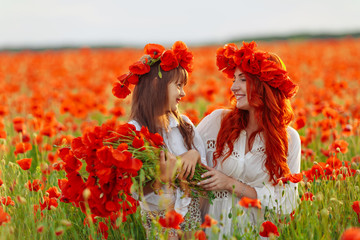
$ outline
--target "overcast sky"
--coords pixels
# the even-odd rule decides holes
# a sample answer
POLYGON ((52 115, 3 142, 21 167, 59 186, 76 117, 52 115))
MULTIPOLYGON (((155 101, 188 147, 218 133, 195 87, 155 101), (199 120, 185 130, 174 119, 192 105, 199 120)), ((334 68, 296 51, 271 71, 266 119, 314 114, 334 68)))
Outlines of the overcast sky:
POLYGON ((177 40, 183 40, 187 45, 220 42, 225 42, 230 39, 238 39, 259 36, 279 35, 295 33, 345 33, 353 31, 360 31, 360 0, 354 0, 239 0, 179 0, 175 1, 167 0, 152 1, 148 0, 7 0, 0 0, 0 48, 11 47, 43 47, 69 45, 81 46, 94 45, 135 45, 142 46, 150 42, 164 44, 170 44, 177 40))

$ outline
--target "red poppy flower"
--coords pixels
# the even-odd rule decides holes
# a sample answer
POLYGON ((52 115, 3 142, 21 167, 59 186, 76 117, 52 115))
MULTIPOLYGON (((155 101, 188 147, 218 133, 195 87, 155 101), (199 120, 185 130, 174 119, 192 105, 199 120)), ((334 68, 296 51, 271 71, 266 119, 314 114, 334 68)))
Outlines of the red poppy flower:
POLYGON ((160 217, 159 222, 162 227, 169 228, 180 229, 180 228, 179 224, 183 222, 184 220, 184 219, 181 214, 177 213, 175 210, 171 210, 166 213, 165 218, 161 218, 160 217))
POLYGON ((313 201, 313 194, 310 192, 305 192, 303 196, 301 198, 302 201, 309 201, 307 200, 313 201))
POLYGON ((55 187, 51 187, 46 191, 49 195, 49 198, 59 198, 61 194, 58 189, 58 188, 54 186, 55 187))
POLYGON ((354 210, 358 217, 358 221, 360 224, 360 201, 354 201, 352 207, 353 211, 354 210))
POLYGON ((163 71, 169 71, 173 69, 178 67, 179 64, 177 59, 176 56, 172 50, 166 50, 162 55, 161 57, 161 61, 160 65, 163 71))
POLYGON ((221 47, 222 48, 218 48, 216 54, 216 64, 219 70, 222 70, 228 66, 228 62, 229 60, 228 58, 224 56, 225 49, 221 47))
POLYGON ((340 240, 360 240, 360 228, 356 227, 351 227, 344 231, 340 238, 340 240))
POLYGON ((209 228, 213 225, 216 225, 218 222, 207 214, 205 215, 205 219, 203 223, 202 223, 200 227, 203 228, 209 228))
POLYGON ((132 144, 133 147, 139 149, 144 150, 143 145, 144 147, 144 141, 142 137, 135 136, 133 141, 132 144))
POLYGON ((12 200, 10 196, 6 196, 8 197, 0 197, 0 201, 3 205, 8 206, 8 205, 15 206, 15 202, 12 200))
POLYGON ((59 228, 55 230, 55 235, 58 236, 62 235, 64 233, 64 229, 63 228, 59 228))
POLYGON ((225 50, 223 53, 226 58, 232 58, 234 55, 237 50, 238 52, 238 48, 237 45, 233 43, 228 43, 230 44, 226 44, 224 47, 224 51, 225 50))
POLYGON ((5 131, 6 130, 0 130, 0 139, 6 139, 7 135, 5 131))
POLYGON ((330 167, 335 169, 339 169, 342 165, 342 162, 335 156, 331 156, 327 159, 326 163, 329 164, 330 167))
POLYGON ((196 240, 207 240, 207 237, 204 231, 203 230, 199 230, 195 232, 194 236, 196 240))
POLYGON ((301 116, 299 117, 298 117, 294 123, 293 128, 294 126, 294 129, 298 130, 302 128, 306 125, 306 118, 305 116, 301 116))
POLYGON ((141 75, 148 73, 150 70, 150 66, 148 64, 141 62, 143 61, 138 61, 133 64, 129 66, 129 70, 134 74, 141 75))
POLYGON ((43 198, 43 204, 40 200, 39 204, 41 208, 41 212, 42 211, 45 209, 51 210, 53 208, 57 208, 58 206, 58 202, 57 198, 51 198, 46 196, 44 197, 43 198))
POLYGON ((335 110, 329 107, 325 107, 322 111, 322 113, 326 118, 337 119, 338 115, 338 112, 335 110))
POLYGON ((261 209, 261 203, 259 199, 253 199, 246 197, 244 197, 238 202, 240 206, 247 208, 251 207, 255 207, 259 209, 261 209))
POLYGON ((155 147, 159 147, 164 145, 163 139, 161 135, 158 133, 154 133, 156 134, 151 134, 149 141, 150 140, 156 145, 152 145, 155 147))
POLYGON ((20 117, 15 117, 13 120, 14 130, 18 132, 23 132, 25 129, 24 120, 25 122, 24 118, 20 117))
POLYGON ((18 155, 16 154, 23 153, 24 153, 32 149, 32 145, 30 143, 26 142, 27 143, 20 142, 16 144, 14 153, 16 157, 18 155))
POLYGON ((32 158, 23 158, 25 159, 18 160, 16 161, 23 170, 27 170, 30 169, 32 160, 32 158))
POLYGON ((115 97, 122 99, 127 97, 131 92, 128 87, 128 85, 117 82, 116 81, 113 85, 113 87, 112 92, 115 97))
POLYGON ((108 226, 103 222, 99 222, 98 229, 98 231, 100 234, 101 232, 103 236, 106 240, 108 237, 108 226))
POLYGON ((28 182, 27 182, 25 186, 31 191, 35 191, 36 192, 43 189, 44 187, 41 181, 37 179, 36 179, 31 183, 30 179, 28 182))
POLYGON ((190 52, 186 52, 184 53, 183 53, 180 60, 179 61, 180 66, 181 66, 189 73, 191 73, 193 70, 192 65, 193 67, 193 62, 194 58, 193 54, 190 52))
POLYGON ((348 145, 349 145, 346 141, 342 140, 337 140, 335 141, 330 145, 329 150, 334 152, 338 152, 340 151, 342 153, 346 153, 348 150, 348 145))
POLYGON ((145 44, 144 50, 145 54, 147 54, 151 56, 151 58, 155 59, 159 58, 164 51, 165 49, 162 45, 156 44, 147 44, 146 46, 145 44))
POLYGON ((185 43, 181 41, 177 41, 173 44, 172 49, 172 51, 177 55, 181 55, 183 53, 187 51, 187 47, 185 43))
POLYGON ((11 218, 10 215, 3 210, 2 206, 0 206, 0 226, 5 223, 10 222, 11 218))
POLYGON ((44 225, 41 225, 37 227, 37 232, 42 233, 44 229, 44 225))
POLYGON ((269 221, 265 221, 260 227, 260 233, 259 231, 260 236, 265 237, 270 237, 272 235, 279 236, 279 233, 277 227, 273 223, 269 221))

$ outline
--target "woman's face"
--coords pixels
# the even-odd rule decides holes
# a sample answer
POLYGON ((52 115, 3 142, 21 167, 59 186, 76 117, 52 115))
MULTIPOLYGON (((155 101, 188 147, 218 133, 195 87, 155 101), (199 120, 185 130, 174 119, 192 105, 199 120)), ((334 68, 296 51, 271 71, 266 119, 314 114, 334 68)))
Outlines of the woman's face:
POLYGON ((168 92, 169 110, 172 111, 176 111, 178 107, 179 101, 180 103, 181 98, 185 96, 184 87, 184 82, 179 79, 179 80, 172 81, 168 86, 168 92))
POLYGON ((232 91, 236 99, 236 107, 239 109, 246 110, 250 110, 251 106, 249 105, 247 93, 246 78, 243 72, 238 68, 236 68, 234 75, 234 79, 233 83, 231 87, 231 91, 232 91))

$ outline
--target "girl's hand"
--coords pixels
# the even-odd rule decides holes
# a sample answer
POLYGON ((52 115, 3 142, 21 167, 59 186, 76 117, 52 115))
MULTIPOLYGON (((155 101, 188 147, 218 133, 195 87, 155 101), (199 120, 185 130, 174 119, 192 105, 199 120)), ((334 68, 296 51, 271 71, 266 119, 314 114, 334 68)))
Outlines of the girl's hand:
POLYGON ((201 160, 200 155, 198 151, 194 149, 192 149, 187 152, 181 155, 180 155, 182 162, 182 166, 181 171, 178 177, 180 179, 187 179, 189 176, 191 180, 192 179, 194 175, 196 166, 197 163, 202 161, 201 160))
POLYGON ((160 175, 159 177, 162 182, 166 183, 171 182, 176 172, 177 168, 177 160, 176 156, 175 156, 169 152, 166 152, 166 155, 164 151, 160 151, 160 175))
POLYGON ((234 179, 219 171, 207 166, 205 166, 209 171, 203 174, 202 178, 206 179, 198 183, 198 185, 202 186, 205 190, 227 190, 231 192, 232 190, 232 183, 234 179), (210 177, 207 179, 204 178, 210 177))

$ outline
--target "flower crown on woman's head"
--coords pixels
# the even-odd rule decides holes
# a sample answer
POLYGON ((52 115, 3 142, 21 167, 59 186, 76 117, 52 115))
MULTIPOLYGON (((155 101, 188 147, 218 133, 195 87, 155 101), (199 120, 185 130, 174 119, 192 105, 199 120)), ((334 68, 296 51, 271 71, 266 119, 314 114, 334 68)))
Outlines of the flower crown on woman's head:
POLYGON ((129 73, 121 75, 117 79, 120 81, 114 83, 112 91, 114 96, 122 99, 129 95, 131 92, 129 88, 129 84, 137 85, 139 80, 139 76, 143 75, 149 72, 152 65, 159 61, 161 62, 159 66, 159 70, 158 74, 161 79, 162 77, 161 70, 165 71, 169 71, 176 68, 180 66, 184 68, 188 73, 192 72, 193 58, 194 58, 192 52, 189 51, 185 43, 181 41, 176 41, 173 45, 171 49, 166 50, 162 45, 156 44, 147 44, 144 48, 144 52, 145 54, 142 59, 129 66, 129 73))
POLYGON ((269 53, 262 51, 256 49, 256 42, 247 43, 243 42, 243 46, 239 49, 234 43, 227 44, 217 50, 216 57, 216 63, 219 70, 226 74, 228 78, 233 78, 236 68, 239 67, 242 72, 249 73, 257 76, 259 80, 265 82, 270 86, 278 89, 283 92, 286 98, 291 98, 298 92, 298 85, 291 81, 291 80, 287 73, 285 66, 279 57, 279 59, 284 68, 279 67, 274 61, 270 60, 270 56, 269 53))

